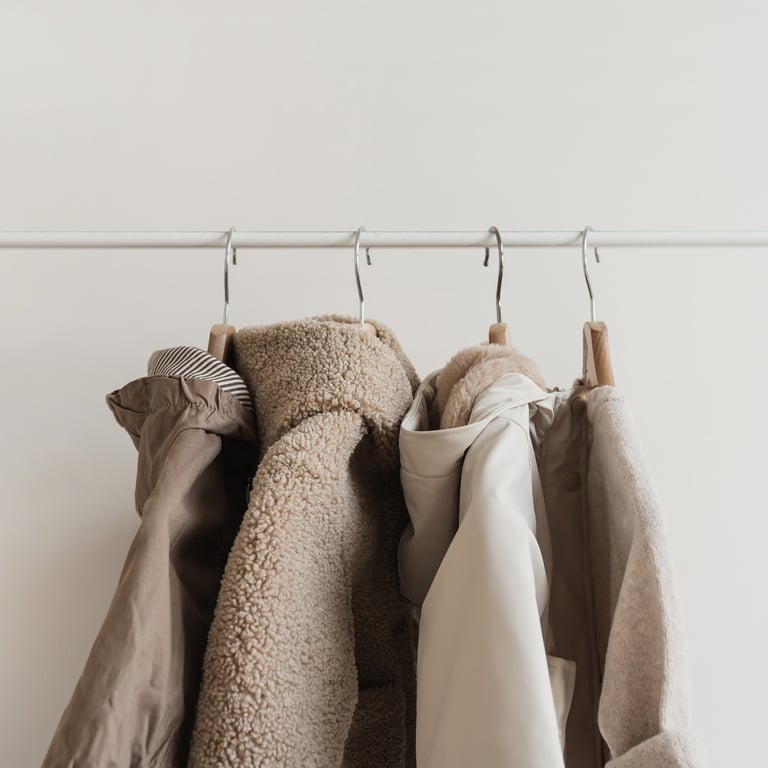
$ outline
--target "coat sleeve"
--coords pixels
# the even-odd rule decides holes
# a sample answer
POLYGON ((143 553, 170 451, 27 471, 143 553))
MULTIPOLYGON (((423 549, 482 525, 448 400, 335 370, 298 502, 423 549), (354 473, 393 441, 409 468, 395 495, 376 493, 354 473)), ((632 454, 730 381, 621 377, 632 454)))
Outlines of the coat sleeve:
MULTIPOLYGON (((417 760, 420 768, 465 768, 471 764, 487 768, 551 768, 564 765, 558 722, 542 628, 548 597, 547 575, 536 532, 528 433, 521 423, 504 416, 493 419, 467 450, 461 474, 459 527, 427 595, 421 611, 418 668, 417 760)), ((572 661, 553 665, 563 672, 572 661)))
POLYGON ((683 768, 707 766, 708 758, 690 721, 690 678, 685 627, 678 599, 678 587, 667 545, 663 513, 635 427, 633 415, 621 396, 613 387, 599 387, 591 393, 587 404, 592 433, 588 478, 592 565, 596 585, 595 596, 599 650, 604 659, 598 715, 599 726, 611 758, 607 764, 613 768, 636 768, 647 765, 683 768))
POLYGON ((245 484, 256 454, 256 436, 250 417, 234 398, 211 382, 158 376, 138 379, 108 395, 107 402, 119 424, 127 430, 139 451, 135 501, 141 521, 127 554, 110 606, 44 758, 43 768, 125 768, 138 765, 148 768, 163 768, 185 764, 205 643, 225 560, 245 505, 245 484))

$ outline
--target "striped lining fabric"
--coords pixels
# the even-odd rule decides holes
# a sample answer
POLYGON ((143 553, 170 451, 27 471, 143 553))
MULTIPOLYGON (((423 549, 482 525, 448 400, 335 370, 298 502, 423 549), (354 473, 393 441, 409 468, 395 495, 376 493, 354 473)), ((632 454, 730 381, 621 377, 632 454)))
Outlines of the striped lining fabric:
POLYGON ((148 376, 176 376, 184 378, 204 379, 216 382, 222 389, 231 393, 249 410, 253 411, 251 396, 243 379, 231 368, 206 351, 192 346, 178 346, 153 352, 148 361, 148 376))

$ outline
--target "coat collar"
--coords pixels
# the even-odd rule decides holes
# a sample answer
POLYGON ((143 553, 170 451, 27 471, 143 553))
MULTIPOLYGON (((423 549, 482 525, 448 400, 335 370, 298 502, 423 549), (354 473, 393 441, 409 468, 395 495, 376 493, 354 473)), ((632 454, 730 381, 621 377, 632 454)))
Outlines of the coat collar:
POLYGON ((401 465, 406 471, 423 476, 438 477, 449 473, 459 467, 466 451, 491 420, 501 412, 529 403, 546 400, 550 395, 525 374, 513 372, 503 374, 489 386, 479 393, 476 399, 470 404, 468 422, 459 426, 434 429, 434 419, 440 370, 427 377, 417 391, 413 404, 403 419, 400 434, 401 465))
POLYGON ((397 440, 400 423, 405 412, 411 404, 419 381, 414 368, 388 327, 375 320, 367 321, 376 327, 376 335, 364 332, 354 317, 341 315, 322 315, 301 320, 239 329, 234 338, 235 367, 245 380, 253 397, 261 443, 263 451, 300 422, 317 414, 332 411, 353 411, 359 414, 370 431, 380 459, 388 465, 397 460, 397 440))
POLYGON ((524 375, 542 390, 547 389, 544 380, 535 362, 512 347, 495 344, 481 344, 461 350, 452 357, 438 376, 436 384, 436 407, 440 418, 439 425, 441 429, 453 427, 468 423, 477 397, 484 390, 495 383, 503 374, 512 372, 524 375))

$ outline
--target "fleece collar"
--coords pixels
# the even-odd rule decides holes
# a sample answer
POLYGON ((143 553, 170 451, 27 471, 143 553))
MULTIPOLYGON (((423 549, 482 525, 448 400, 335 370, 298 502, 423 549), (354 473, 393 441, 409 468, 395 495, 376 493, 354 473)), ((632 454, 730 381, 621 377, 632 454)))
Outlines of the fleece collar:
POLYGON ((414 368, 389 328, 378 321, 368 320, 376 329, 376 335, 363 331, 355 318, 344 315, 321 315, 300 320, 240 329, 235 335, 233 345, 235 367, 243 378, 252 394, 263 451, 303 420, 325 412, 345 410, 360 414, 384 462, 397 461, 397 445, 400 421, 412 402, 419 380, 414 368))
POLYGON ((468 424, 474 403, 478 395, 505 374, 515 372, 524 374, 543 390, 547 388, 536 363, 512 347, 495 344, 482 344, 462 350, 455 354, 438 374, 436 384, 436 420, 439 419, 439 428, 444 429, 468 424))

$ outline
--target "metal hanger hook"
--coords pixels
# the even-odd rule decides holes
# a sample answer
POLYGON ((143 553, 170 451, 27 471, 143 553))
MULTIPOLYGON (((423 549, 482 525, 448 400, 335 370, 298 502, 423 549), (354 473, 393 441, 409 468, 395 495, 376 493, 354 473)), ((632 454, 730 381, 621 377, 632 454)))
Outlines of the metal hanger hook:
MULTIPOLYGON (((493 233, 497 240, 499 263, 496 297, 496 309, 497 323, 501 323, 501 303, 503 272, 503 255, 504 249, 500 232, 497 227, 493 226, 488 230, 493 233)), ((485 256, 483 264, 486 268, 489 264, 489 253, 490 249, 486 246, 485 251, 485 256)))
MULTIPOLYGON (((359 259, 360 241, 362 232, 366 231, 364 226, 360 226, 357 231, 355 239, 354 249, 355 267, 355 273, 356 281, 359 297, 359 316, 360 326, 364 325, 364 298, 361 284, 359 268, 359 259)), ((366 258, 368 266, 372 264, 370 255, 369 248, 366 248, 366 258)))
MULTIPOLYGON (((593 231, 591 226, 587 225, 583 231, 582 240, 582 260, 584 275, 587 286, 590 299, 590 314, 591 322, 595 322, 596 318, 596 313, 595 298, 589 275, 587 255, 587 243, 588 233, 593 231)), ((600 259, 597 247, 594 250, 596 263, 600 263, 600 259)))
POLYGON ((232 226, 228 232, 225 249, 224 274, 224 287, 225 303, 223 317, 223 324, 227 326, 229 311, 229 270, 230 264, 236 265, 236 248, 232 246, 233 233, 237 230, 232 226))

